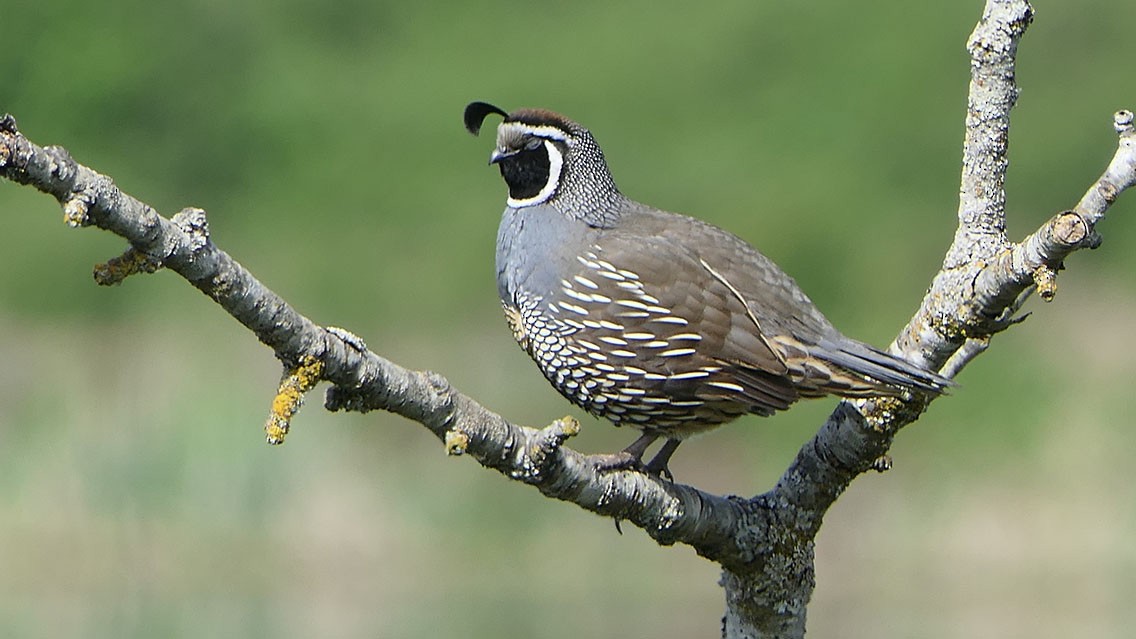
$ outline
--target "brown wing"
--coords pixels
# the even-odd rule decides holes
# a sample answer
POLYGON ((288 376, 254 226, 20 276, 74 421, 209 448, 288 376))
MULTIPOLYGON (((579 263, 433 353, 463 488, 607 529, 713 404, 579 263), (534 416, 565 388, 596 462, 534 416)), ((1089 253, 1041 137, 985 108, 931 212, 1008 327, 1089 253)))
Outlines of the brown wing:
MULTIPOLYGON (((785 375, 800 396, 888 394, 899 394, 910 388, 939 394, 950 385, 950 381, 864 343, 848 338, 835 329, 791 278, 770 260, 736 236, 702 221, 668 213, 648 211, 639 216, 648 220, 646 226, 655 226, 657 234, 669 242, 698 247, 698 259, 717 281, 732 292, 744 307, 763 344, 787 367, 787 371, 774 371, 763 359, 756 362, 758 368, 765 373, 777 372, 785 375)), ((753 347, 752 340, 733 332, 722 347, 726 358, 740 349, 738 376, 747 377, 753 362, 748 356, 761 350, 753 347)), ((734 317, 734 324, 747 325, 734 317)))
POLYGON ((637 223, 634 236, 613 228, 600 233, 590 251, 580 258, 582 268, 571 285, 588 299, 592 316, 606 319, 613 332, 605 345, 622 365, 644 370, 665 396, 736 405, 734 409, 719 407, 734 416, 741 411, 767 414, 789 407, 800 395, 792 382, 785 362, 767 340, 758 317, 745 302, 745 297, 717 272, 711 264, 674 237, 671 229, 645 233, 637 223), (635 255, 635 269, 625 268, 617 263, 620 255, 635 255), (605 303, 602 311, 597 312, 595 298, 598 293, 605 303))

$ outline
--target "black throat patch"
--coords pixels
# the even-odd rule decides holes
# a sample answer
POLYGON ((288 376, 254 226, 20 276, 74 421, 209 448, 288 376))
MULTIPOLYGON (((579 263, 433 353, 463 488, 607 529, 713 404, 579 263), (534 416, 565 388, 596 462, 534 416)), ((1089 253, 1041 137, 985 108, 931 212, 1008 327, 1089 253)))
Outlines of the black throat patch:
POLYGON ((548 150, 544 143, 536 148, 524 150, 510 157, 503 159, 499 164, 501 174, 508 186, 510 197, 515 200, 525 200, 530 199, 538 195, 548 182, 550 177, 550 160, 548 150))

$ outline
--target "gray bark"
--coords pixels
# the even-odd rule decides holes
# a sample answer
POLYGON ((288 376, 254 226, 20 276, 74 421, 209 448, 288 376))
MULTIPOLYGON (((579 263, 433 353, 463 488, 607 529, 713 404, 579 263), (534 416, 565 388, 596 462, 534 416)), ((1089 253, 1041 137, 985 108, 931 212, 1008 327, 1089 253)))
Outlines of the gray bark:
MULTIPOLYGON (((814 541, 826 512, 855 477, 870 469, 885 470, 888 450, 897 431, 917 419, 926 407, 920 400, 866 399, 842 403, 808 441, 771 491, 749 498, 716 495, 633 471, 598 472, 588 457, 563 445, 577 428, 569 417, 538 429, 513 424, 456 390, 441 375, 404 369, 366 348, 362 341, 345 331, 316 325, 263 285, 211 241, 204 211, 189 208, 169 219, 118 189, 110 179, 74 161, 62 147, 39 147, 20 134, 11 115, 0 120, 0 176, 54 196, 62 205, 69 225, 101 227, 130 241, 128 252, 95 270, 99 283, 117 283, 130 274, 163 267, 176 272, 224 308, 274 351, 295 380, 306 370, 313 378, 288 387, 303 392, 320 379, 331 383, 324 403, 329 410, 388 410, 427 426, 453 454, 468 454, 483 465, 537 488, 544 494, 641 527, 660 544, 683 543, 722 566, 726 605, 722 634, 727 637, 802 637, 814 580, 814 541)), ((993 335, 1012 325, 1023 301, 1036 290, 1047 300, 1055 293, 1055 274, 1071 251, 1098 245, 1095 226, 1118 195, 1136 181, 1136 139, 1131 112, 1122 111, 1113 116, 1120 143, 1111 165, 1074 208, 1060 213, 1017 244, 1005 237, 1005 177, 1010 110, 1017 97, 1014 68, 1017 45, 1033 17, 1026 0, 988 0, 982 19, 968 41, 972 70, 965 133, 957 233, 919 309, 891 346, 893 351, 922 366, 953 376, 988 346, 993 335)), ((282 439, 291 412, 285 411, 284 424, 269 439, 282 439)))

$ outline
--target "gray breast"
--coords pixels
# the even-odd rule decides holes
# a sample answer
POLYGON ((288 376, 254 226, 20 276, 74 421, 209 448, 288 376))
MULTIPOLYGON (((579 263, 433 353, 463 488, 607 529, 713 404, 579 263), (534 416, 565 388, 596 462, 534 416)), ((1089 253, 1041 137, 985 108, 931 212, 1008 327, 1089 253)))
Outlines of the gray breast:
POLYGON ((498 237, 498 282, 501 300, 515 337, 554 387, 573 402, 601 417, 678 437, 727 421, 747 411, 767 413, 786 406, 797 396, 782 383, 769 384, 756 369, 757 384, 738 385, 732 372, 712 356, 722 352, 721 338, 704 341, 696 325, 706 322, 705 310, 739 304, 735 299, 707 299, 717 293, 696 282, 675 278, 672 269, 700 268, 682 246, 664 239, 635 242, 636 247, 626 247, 627 235, 616 229, 596 230, 544 206, 505 211, 498 237), (643 274, 621 263, 629 248, 645 250, 637 254, 643 274))

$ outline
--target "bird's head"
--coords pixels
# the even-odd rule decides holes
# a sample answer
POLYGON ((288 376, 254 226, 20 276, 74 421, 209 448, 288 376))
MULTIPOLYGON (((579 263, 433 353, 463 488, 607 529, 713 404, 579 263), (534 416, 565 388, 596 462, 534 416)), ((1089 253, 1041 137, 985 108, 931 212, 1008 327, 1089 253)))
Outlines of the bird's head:
POLYGON ((485 118, 491 114, 502 115, 504 120, 497 127, 496 145, 490 156, 490 164, 497 164, 509 189, 508 206, 518 208, 548 203, 574 216, 586 217, 589 210, 609 202, 618 193, 599 146, 586 128, 560 114, 545 109, 521 109, 508 113, 493 105, 482 102, 472 102, 466 108, 464 114, 465 127, 470 133, 477 135, 485 118))

